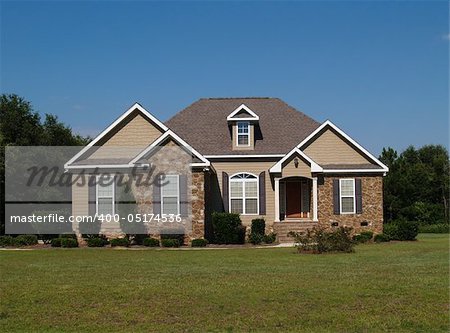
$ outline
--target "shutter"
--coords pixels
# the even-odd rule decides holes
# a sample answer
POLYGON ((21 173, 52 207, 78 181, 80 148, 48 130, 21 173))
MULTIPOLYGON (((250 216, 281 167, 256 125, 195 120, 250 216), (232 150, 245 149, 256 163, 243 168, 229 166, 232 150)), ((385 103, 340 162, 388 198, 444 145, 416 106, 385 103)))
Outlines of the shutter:
POLYGON ((222 194, 224 211, 229 213, 229 178, 227 173, 226 172, 222 172, 222 194))
POLYGON ((356 213, 358 214, 362 214, 362 184, 361 179, 355 179, 355 187, 356 205, 356 213))
MULTIPOLYGON (((154 215, 159 214, 160 216, 161 212, 161 186, 159 186, 161 183, 159 178, 158 181, 154 182, 153 185, 153 203, 152 201, 153 209, 153 213, 154 215)), ((160 175, 157 176, 160 177, 160 175)))
POLYGON ((96 212, 96 176, 94 175, 90 175, 88 181, 88 212, 89 216, 95 216, 96 212))
POLYGON ((310 188, 309 183, 305 182, 302 182, 301 185, 301 212, 303 212, 308 213, 310 210, 310 188))
POLYGON ((334 213, 335 215, 339 215, 340 213, 340 203, 339 179, 333 179, 333 199, 334 213))
POLYGON ((265 173, 264 171, 259 174, 259 215, 265 215, 266 213, 266 200, 265 181, 265 173))
POLYGON ((181 217, 188 217, 188 191, 187 176, 185 175, 179 175, 179 181, 180 201, 180 213, 181 217))

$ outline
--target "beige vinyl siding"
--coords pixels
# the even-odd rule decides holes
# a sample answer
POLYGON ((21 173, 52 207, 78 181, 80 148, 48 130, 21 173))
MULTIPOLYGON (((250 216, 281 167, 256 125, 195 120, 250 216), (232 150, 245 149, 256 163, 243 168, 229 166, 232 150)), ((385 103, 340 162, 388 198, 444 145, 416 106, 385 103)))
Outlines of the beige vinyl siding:
POLYGON ((373 163, 365 158, 348 143, 344 139, 337 135, 334 131, 328 129, 319 136, 319 137, 303 150, 307 155, 317 163, 321 165, 332 164, 360 164, 373 163))
MULTIPOLYGON (((87 181, 88 177, 84 175, 85 179, 85 184, 82 186, 80 186, 81 178, 76 184, 72 185, 72 216, 86 216, 89 214, 88 195, 88 188, 87 181)), ((75 173, 72 177, 78 177, 75 173)))
POLYGON ((129 120, 119 129, 106 140, 89 158, 132 158, 158 138, 162 133, 158 127, 139 113, 136 113, 131 115, 129 120))
POLYGON ((237 146, 237 124, 235 121, 232 126, 232 146, 233 150, 254 150, 254 124, 250 122, 249 127, 250 136, 249 137, 249 141, 250 145, 248 146, 237 146))
MULTIPOLYGON (((265 218, 267 225, 271 225, 274 220, 274 190, 268 170, 275 164, 275 161, 253 162, 239 162, 233 161, 231 162, 213 162, 212 165, 217 173, 217 179, 221 195, 222 193, 222 172, 226 172, 230 178, 234 174, 244 172, 255 174, 257 177, 263 171, 265 171, 266 203, 266 215, 260 217, 265 218)), ((259 215, 241 215, 241 219, 244 225, 251 226, 251 220, 259 217, 259 215)), ((222 200, 222 196, 220 198, 216 200, 222 200)))
POLYGON ((311 168, 309 164, 300 157, 294 155, 284 163, 283 162, 282 174, 282 178, 295 176, 311 178, 311 168), (297 169, 294 162, 295 158, 297 158, 299 163, 297 169))

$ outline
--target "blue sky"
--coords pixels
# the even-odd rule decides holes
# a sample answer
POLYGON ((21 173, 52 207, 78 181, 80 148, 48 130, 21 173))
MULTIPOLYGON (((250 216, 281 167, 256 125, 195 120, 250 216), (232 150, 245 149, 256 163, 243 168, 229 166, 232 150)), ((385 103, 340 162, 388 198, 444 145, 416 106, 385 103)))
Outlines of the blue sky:
POLYGON ((385 145, 401 150, 409 145, 444 144, 448 147, 449 8, 447 2, 206 2, 55 2, 2 2, 1 7, 0 89, 2 93, 16 93, 31 101, 38 112, 55 114, 79 133, 96 135, 136 100, 163 121, 201 97, 270 96, 280 98, 319 121, 330 119, 372 152, 377 155, 385 145))

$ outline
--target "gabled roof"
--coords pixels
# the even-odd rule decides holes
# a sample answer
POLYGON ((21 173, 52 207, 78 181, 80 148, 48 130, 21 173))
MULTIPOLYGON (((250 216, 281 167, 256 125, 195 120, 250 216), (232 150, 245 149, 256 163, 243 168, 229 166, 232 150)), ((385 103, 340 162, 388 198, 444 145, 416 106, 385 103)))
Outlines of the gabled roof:
POLYGON ((200 162, 192 163, 191 166, 197 166, 195 167, 206 166, 204 167, 210 166, 210 162, 187 143, 172 131, 170 129, 167 131, 151 144, 139 154, 129 162, 130 166, 138 165, 141 160, 152 154, 152 152, 156 149, 163 143, 167 140, 171 139, 178 144, 188 152, 192 153, 192 155, 200 160, 200 162))
POLYGON ((319 123, 277 98, 204 98, 195 102, 168 120, 165 124, 175 132, 203 155, 278 155, 287 153, 320 125, 319 123), (232 150, 230 127, 226 118, 243 104, 258 116, 259 120, 255 128, 255 145, 253 150, 232 150))
POLYGON ((259 116, 244 104, 242 104, 237 108, 227 117, 227 121, 231 121, 235 120, 242 121, 257 121, 259 120, 259 116))
MULTIPOLYGON (((375 164, 379 166, 379 169, 369 168, 360 168, 365 170, 380 171, 388 172, 389 168, 365 149, 338 127, 329 120, 327 120, 301 142, 296 146, 301 150, 309 144, 314 141, 317 136, 324 130, 328 127, 334 130, 346 140, 357 150, 364 156, 365 156, 375 164)), ((331 170, 336 171, 342 169, 342 168, 337 168, 328 170, 329 173, 331 170)))
POLYGON ((311 172, 321 172, 323 171, 322 167, 321 167, 302 151, 296 147, 295 147, 279 161, 273 166, 270 168, 269 172, 272 173, 281 173, 282 171, 282 164, 294 155, 298 155, 308 162, 310 164, 311 168, 311 172))

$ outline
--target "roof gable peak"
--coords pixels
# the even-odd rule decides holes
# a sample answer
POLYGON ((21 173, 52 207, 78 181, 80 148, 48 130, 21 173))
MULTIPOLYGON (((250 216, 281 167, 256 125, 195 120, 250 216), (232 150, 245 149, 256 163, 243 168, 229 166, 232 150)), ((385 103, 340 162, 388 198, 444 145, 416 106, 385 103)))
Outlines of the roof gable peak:
POLYGON ((240 121, 247 120, 259 121, 259 117, 257 114, 244 104, 242 104, 227 116, 227 121, 239 120, 240 121), (237 117, 239 113, 243 112, 243 111, 249 115, 245 117, 237 117))

